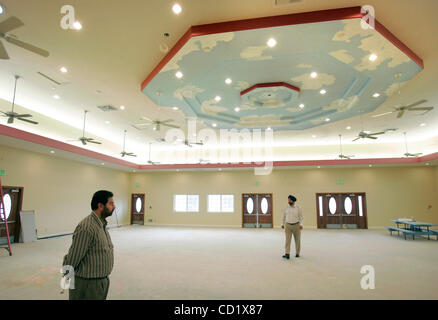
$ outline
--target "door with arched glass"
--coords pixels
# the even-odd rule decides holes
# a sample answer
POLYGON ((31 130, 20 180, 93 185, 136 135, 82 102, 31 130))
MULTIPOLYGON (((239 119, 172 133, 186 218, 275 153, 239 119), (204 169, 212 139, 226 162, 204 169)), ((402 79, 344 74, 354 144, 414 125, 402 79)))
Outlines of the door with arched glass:
POLYGON ((273 211, 272 194, 242 194, 242 227, 247 228, 273 228, 273 211))
MULTIPOLYGON (((2 189, 4 207, 4 211, 1 200, 0 203, 0 208, 6 215, 7 225, 11 243, 19 242, 20 230, 20 214, 22 203, 23 187, 13 187, 3 186, 2 189)), ((6 225, 3 214, 0 217, 0 245, 3 245, 7 243, 6 230, 6 225)))
POLYGON ((132 194, 131 209, 131 224, 138 224, 142 225, 144 224, 145 204, 145 194, 132 194))
POLYGON ((318 228, 339 229, 343 228, 354 229, 367 229, 366 201, 366 197, 365 193, 316 193, 317 213, 317 222, 318 228))

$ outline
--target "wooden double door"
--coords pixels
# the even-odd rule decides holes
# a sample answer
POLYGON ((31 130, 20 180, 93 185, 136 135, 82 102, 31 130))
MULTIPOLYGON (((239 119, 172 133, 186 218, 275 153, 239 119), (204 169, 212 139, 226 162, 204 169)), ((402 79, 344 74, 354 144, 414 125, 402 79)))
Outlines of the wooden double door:
POLYGON ((273 207, 272 194, 242 194, 242 228, 273 228, 273 207))
POLYGON ((145 194, 132 194, 131 203, 131 224, 137 224, 144 225, 145 204, 145 194))
POLYGON ((342 229, 346 228, 351 229, 367 229, 366 198, 365 193, 316 193, 317 211, 317 228, 338 229, 342 229))
MULTIPOLYGON (((4 212, 6 213, 8 229, 11 243, 19 242, 20 230, 21 227, 20 222, 20 212, 22 207, 22 203, 23 187, 11 187, 5 186, 2 187, 3 201, 5 207, 4 212)), ((0 221, 0 244, 2 245, 7 243, 6 231, 6 227, 5 222, 1 214, 0 221)), ((3 209, 1 200, 0 205, 1 209, 3 209)))

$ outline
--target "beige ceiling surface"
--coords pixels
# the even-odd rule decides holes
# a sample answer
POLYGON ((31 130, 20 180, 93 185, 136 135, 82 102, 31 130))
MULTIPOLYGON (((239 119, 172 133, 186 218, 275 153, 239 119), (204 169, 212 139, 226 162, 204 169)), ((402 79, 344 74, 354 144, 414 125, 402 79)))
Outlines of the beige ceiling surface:
MULTIPOLYGON (((159 108, 140 91, 140 84, 165 54, 159 48, 164 44, 171 48, 190 26, 195 25, 258 17, 363 5, 374 5, 377 19, 418 55, 424 60, 425 69, 402 88, 401 95, 394 95, 374 112, 363 117, 364 130, 373 131, 391 127, 400 129, 380 137, 377 141, 361 141, 351 146, 351 150, 360 156, 363 147, 363 156, 381 156, 383 149, 390 150, 385 156, 400 156, 400 147, 403 143, 403 132, 408 132, 409 140, 421 146, 420 152, 437 152, 438 94, 436 87, 436 77, 438 73, 438 44, 436 37, 438 22, 435 18, 438 2, 434 0, 371 0, 367 1, 317 0, 308 0, 289 6, 274 8, 272 0, 249 0, 235 1, 197 0, 179 1, 184 11, 178 16, 173 14, 171 8, 173 1, 153 0, 131 0, 122 2, 113 0, 71 1, 64 3, 57 0, 30 0, 22 1, 0 0, 6 9, 6 15, 0 16, 0 22, 10 16, 16 16, 26 24, 12 33, 22 40, 39 46, 51 52, 49 58, 43 58, 6 43, 6 47, 11 59, 0 61, 0 110, 9 111, 12 98, 14 74, 21 74, 17 91, 17 103, 23 111, 32 113, 41 125, 13 124, 17 128, 50 137, 62 141, 79 137, 82 127, 83 109, 90 110, 86 130, 88 135, 104 142, 102 146, 86 147, 115 157, 121 151, 123 140, 123 130, 128 129, 127 150, 137 152, 140 157, 131 161, 143 164, 147 156, 148 142, 164 136, 165 131, 155 132, 151 128, 139 132, 130 126, 144 116, 154 119, 174 119, 177 124, 184 128, 186 120, 181 112, 159 108), (410 111, 401 119, 396 119, 394 114, 377 118, 371 115, 390 111, 392 106, 411 103, 425 98, 434 110, 423 116, 410 111), (60 11, 63 4, 73 5, 76 17, 83 25, 82 31, 63 30, 60 25, 62 15, 60 11), (124 104, 127 109, 106 113, 96 107, 109 104, 117 108, 124 104), (63 84, 57 86, 36 73, 45 73, 63 84), (67 67, 69 71, 66 75, 58 71, 61 66, 67 67), (62 99, 54 100, 53 94, 59 95, 62 99), (162 35, 166 32, 171 35, 167 38, 162 35)), ((361 118, 357 117, 302 131, 276 132, 274 143, 279 148, 290 146, 308 146, 309 150, 298 156, 298 159, 312 153, 316 158, 320 150, 322 159, 329 157, 326 151, 321 149, 322 145, 337 145, 341 133, 346 146, 362 128, 361 118)), ((281 151, 279 158, 292 158, 301 152, 294 150, 294 154, 281 151)), ((155 149, 175 147, 153 144, 155 149)), ((202 122, 197 122, 197 130, 204 128, 202 122)), ((6 118, 0 118, 0 124, 6 124, 6 118)))

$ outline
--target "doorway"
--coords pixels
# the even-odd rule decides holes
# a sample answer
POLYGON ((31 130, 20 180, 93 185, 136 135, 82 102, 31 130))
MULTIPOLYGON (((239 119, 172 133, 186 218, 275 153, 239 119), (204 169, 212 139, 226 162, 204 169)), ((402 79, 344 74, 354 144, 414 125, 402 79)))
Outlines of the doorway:
POLYGON ((366 193, 316 193, 317 213, 317 227, 323 229, 367 229, 366 193))
POLYGON ((273 228, 273 209, 272 194, 242 194, 242 228, 273 228))
MULTIPOLYGON (((20 221, 20 212, 22 208, 23 187, 14 187, 2 186, 3 198, 3 202, 5 206, 5 211, 7 222, 8 229, 11 243, 15 243, 19 242, 20 230, 21 226, 20 221)), ((5 222, 1 216, 0 221, 0 244, 7 244, 6 227, 5 222)), ((0 206, 2 206, 1 203, 0 201, 0 206)))
POLYGON ((145 203, 145 194, 132 194, 131 207, 131 224, 135 224, 144 225, 144 215, 145 209, 144 211, 145 203))

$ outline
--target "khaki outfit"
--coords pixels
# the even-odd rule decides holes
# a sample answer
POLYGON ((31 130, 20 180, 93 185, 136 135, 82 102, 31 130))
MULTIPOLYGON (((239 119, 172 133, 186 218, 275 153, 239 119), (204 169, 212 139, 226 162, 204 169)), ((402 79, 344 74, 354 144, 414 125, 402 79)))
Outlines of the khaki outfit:
POLYGON ((285 244, 285 253, 290 254, 291 239, 293 234, 295 244, 296 254, 300 254, 301 245, 300 247, 301 233, 300 226, 302 226, 304 220, 301 207, 296 204, 295 203, 293 207, 289 206, 284 209, 283 221, 283 225, 285 229, 285 237, 286 235, 285 244))

